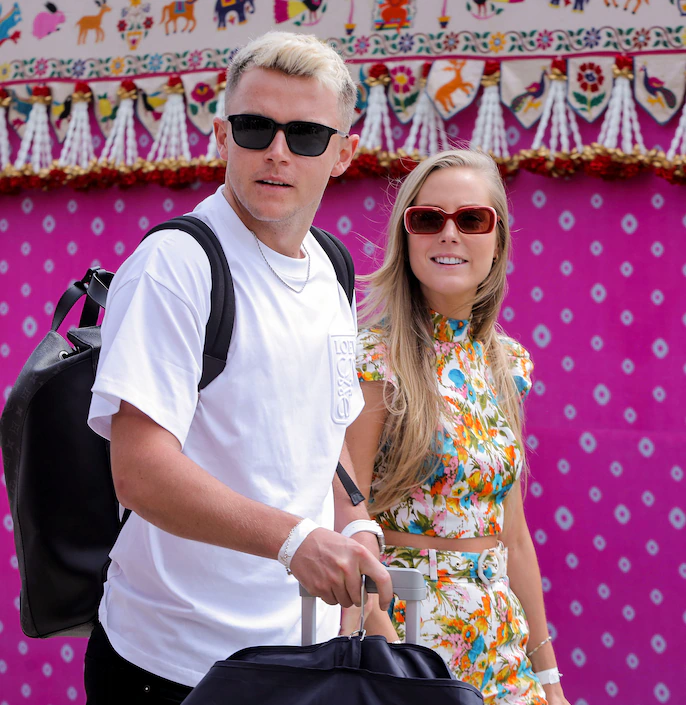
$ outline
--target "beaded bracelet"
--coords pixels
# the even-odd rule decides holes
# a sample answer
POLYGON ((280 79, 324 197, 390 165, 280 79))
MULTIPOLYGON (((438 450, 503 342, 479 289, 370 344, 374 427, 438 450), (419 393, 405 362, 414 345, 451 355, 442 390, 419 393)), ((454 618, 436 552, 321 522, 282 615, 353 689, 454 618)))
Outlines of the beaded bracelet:
POLYGON ((548 642, 552 640, 552 636, 549 636, 545 639, 532 650, 528 652, 527 653, 527 657, 530 657, 529 658, 534 654, 543 646, 548 642))

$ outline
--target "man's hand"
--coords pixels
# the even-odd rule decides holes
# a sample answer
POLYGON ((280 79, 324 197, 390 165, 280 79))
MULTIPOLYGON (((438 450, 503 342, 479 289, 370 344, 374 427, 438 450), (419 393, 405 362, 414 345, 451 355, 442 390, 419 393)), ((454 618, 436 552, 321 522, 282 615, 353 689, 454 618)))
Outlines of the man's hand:
MULTIPOLYGON (((373 554, 358 541, 344 537, 335 532, 320 528, 311 532, 295 553, 291 561, 290 570, 311 595, 319 597, 329 604, 339 604, 343 607, 360 606, 361 586, 361 575, 365 574, 375 581, 379 594, 379 605, 386 610, 393 596, 391 579, 387 571, 378 558, 378 550, 373 554)), ((377 538, 370 534, 375 543, 377 538)))

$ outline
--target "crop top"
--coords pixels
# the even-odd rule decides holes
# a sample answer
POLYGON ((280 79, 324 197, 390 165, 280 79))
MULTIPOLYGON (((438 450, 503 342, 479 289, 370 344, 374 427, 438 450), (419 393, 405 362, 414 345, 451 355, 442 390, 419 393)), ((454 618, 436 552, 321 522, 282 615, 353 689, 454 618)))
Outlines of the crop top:
MULTIPOLYGON (((471 336, 468 321, 447 318, 432 311, 437 380, 441 394, 447 402, 437 437, 439 456, 430 477, 397 505, 375 517, 382 527, 389 530, 447 538, 464 538, 497 535, 503 530, 503 501, 522 470, 522 450, 497 401, 493 378, 482 344, 471 336)), ((379 328, 360 330, 357 341, 357 370, 360 381, 388 381, 395 385, 394 375, 387 369, 386 346, 379 328)), ((532 362, 526 349, 511 338, 501 336, 516 386, 523 399, 531 388, 532 362)), ((375 467, 370 494, 370 503, 373 514, 374 486, 379 476, 375 467)))

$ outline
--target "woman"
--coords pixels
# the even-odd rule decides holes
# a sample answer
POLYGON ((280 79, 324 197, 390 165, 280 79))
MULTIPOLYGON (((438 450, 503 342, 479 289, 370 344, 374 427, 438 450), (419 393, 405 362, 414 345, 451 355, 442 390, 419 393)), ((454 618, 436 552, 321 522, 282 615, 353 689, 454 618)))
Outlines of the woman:
MULTIPOLYGON (((510 238, 505 191, 495 163, 485 154, 457 149, 427 158, 408 176, 399 191, 391 217, 384 263, 376 273, 363 278, 368 288, 361 315, 367 325, 358 337, 358 371, 366 403, 363 413, 349 429, 347 441, 358 480, 370 498, 369 509, 384 529, 387 546, 383 561, 388 565, 418 568, 425 574, 429 597, 422 604, 422 641, 443 656, 457 677, 480 688, 488 705, 566 705, 546 624, 539 568, 523 511, 521 484, 524 462, 520 406, 530 387, 531 360, 523 347, 498 332, 496 321, 504 295, 510 238)), ((404 605, 396 602, 391 622, 377 607, 367 619, 368 632, 403 637, 404 605)), ((355 615, 348 611, 343 622, 354 623, 355 615)))

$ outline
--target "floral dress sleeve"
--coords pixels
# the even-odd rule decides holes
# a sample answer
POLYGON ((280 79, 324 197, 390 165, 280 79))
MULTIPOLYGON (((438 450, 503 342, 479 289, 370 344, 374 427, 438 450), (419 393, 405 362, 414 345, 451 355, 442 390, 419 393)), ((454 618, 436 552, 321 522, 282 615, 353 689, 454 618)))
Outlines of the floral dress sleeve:
POLYGON ((382 338, 381 330, 377 328, 367 328, 360 331, 357 338, 356 365, 358 377, 361 382, 382 381, 387 380, 395 384, 394 377, 387 367, 387 350, 386 345, 382 338))
POLYGON ((532 381, 531 376, 534 365, 529 353, 522 345, 513 339, 502 335, 500 339, 505 349, 506 354, 510 364, 510 369, 516 386, 522 400, 526 398, 532 386, 532 381))

